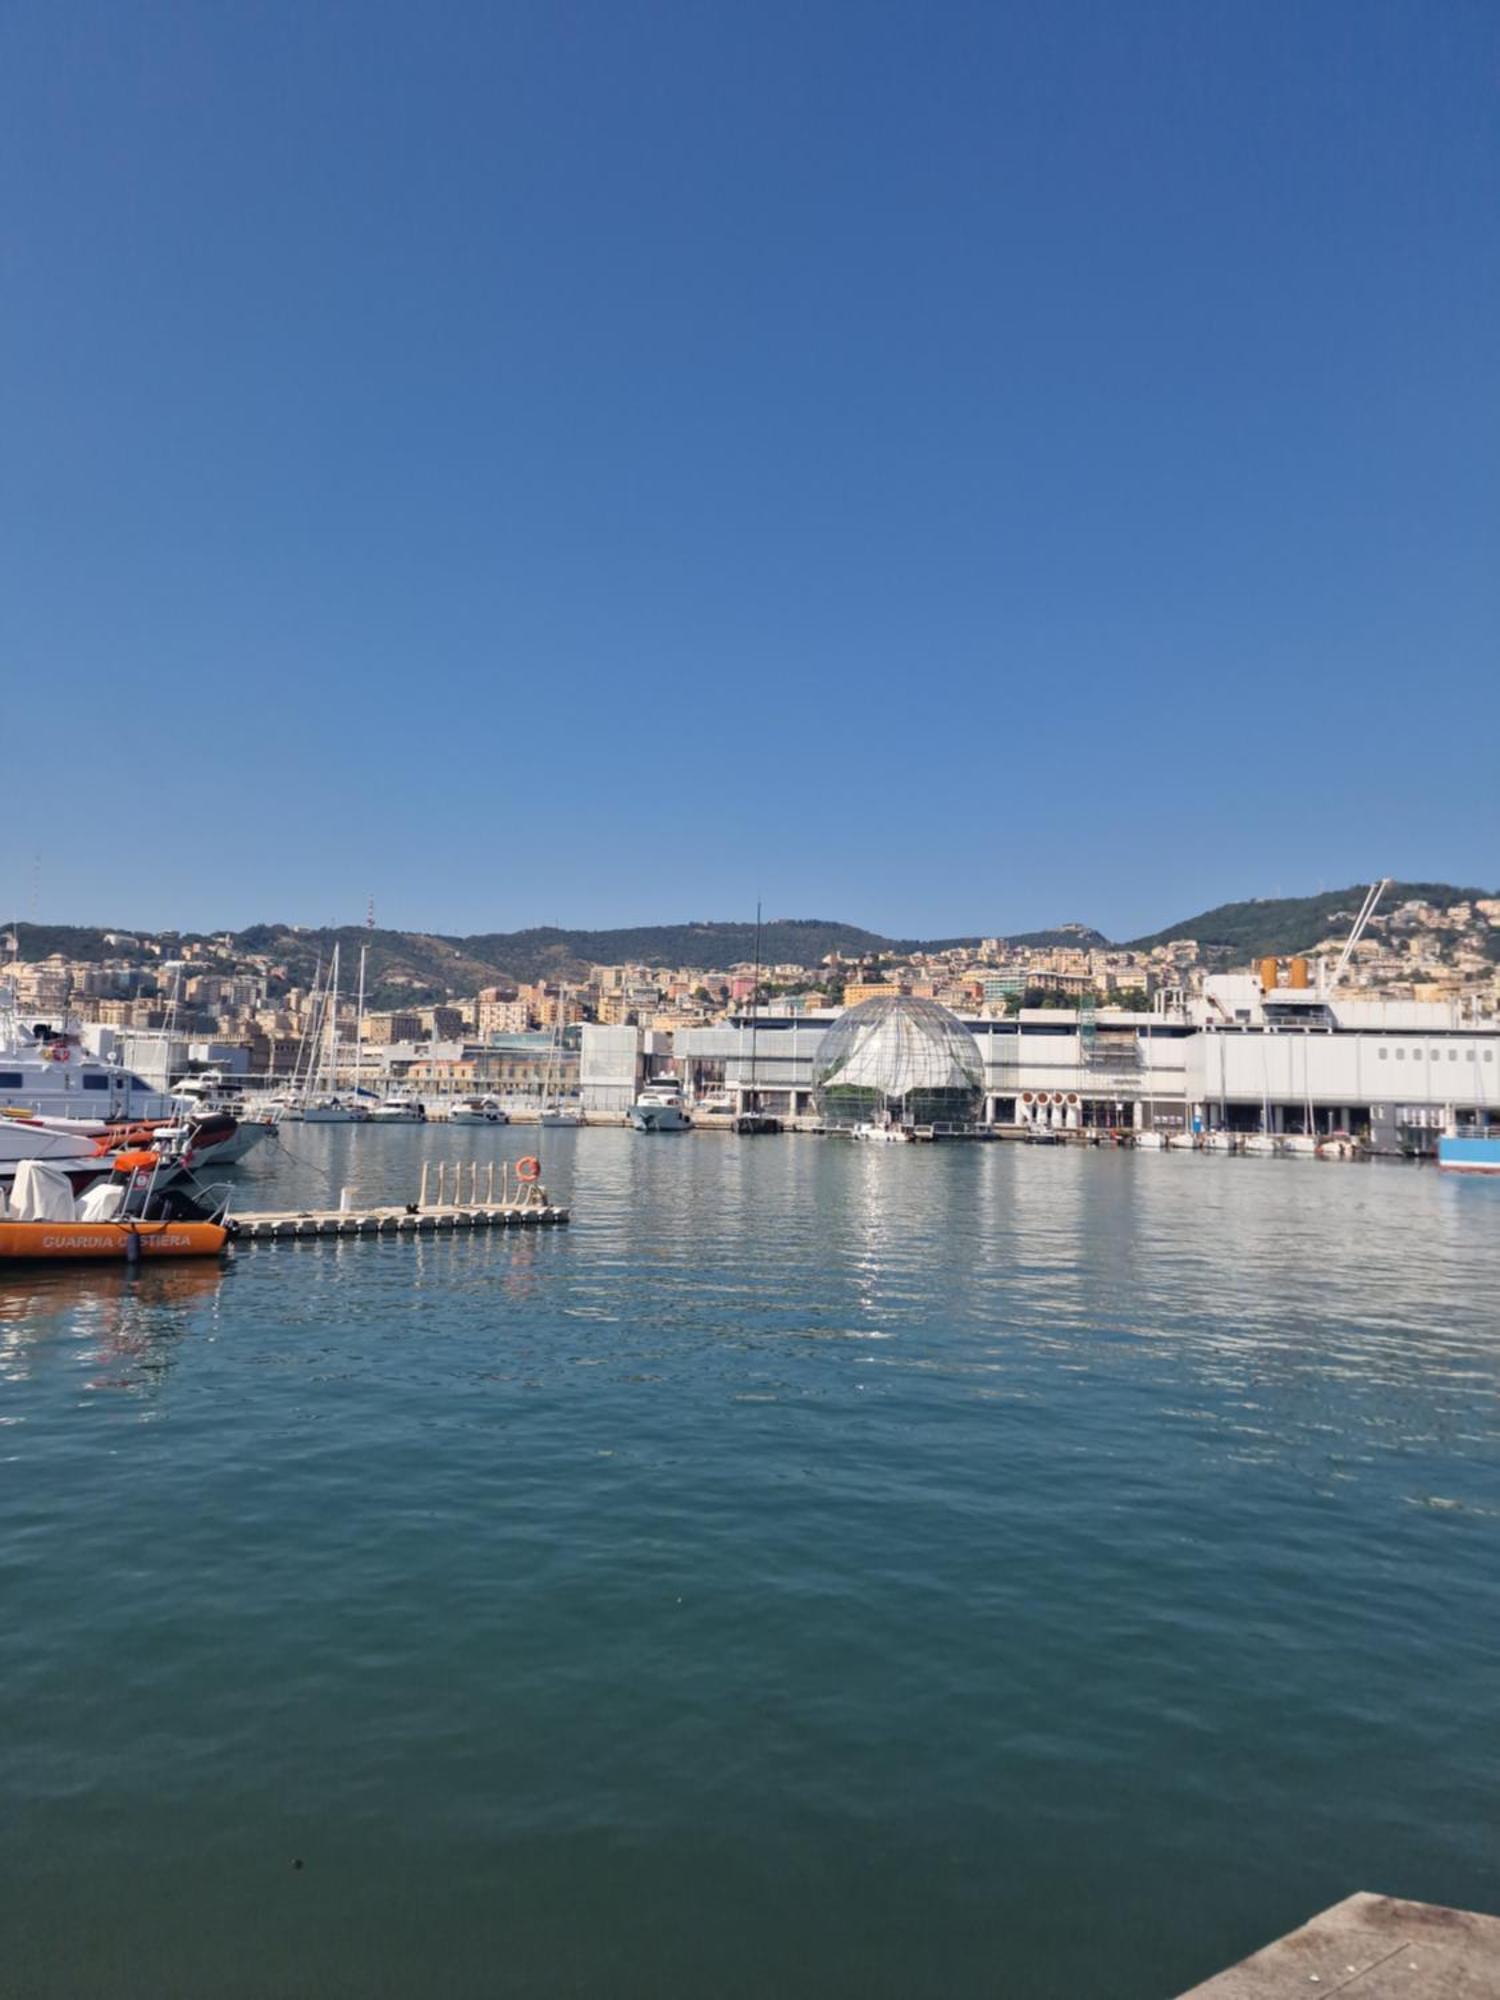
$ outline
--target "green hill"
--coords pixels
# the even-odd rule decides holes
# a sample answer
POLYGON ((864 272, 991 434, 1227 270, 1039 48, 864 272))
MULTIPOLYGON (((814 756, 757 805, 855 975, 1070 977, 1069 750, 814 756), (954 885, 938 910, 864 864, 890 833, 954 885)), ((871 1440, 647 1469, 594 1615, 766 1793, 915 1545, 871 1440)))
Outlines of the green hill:
MULTIPOLYGON (((1299 898, 1253 899, 1225 904, 1131 942, 1133 948, 1145 949, 1179 940, 1195 940, 1206 954, 1221 962, 1245 962, 1263 955, 1283 955, 1306 950, 1352 926, 1369 887, 1364 884, 1299 898)), ((1422 900, 1440 908, 1496 894, 1491 890, 1457 887, 1449 884, 1392 882, 1382 897, 1378 914, 1385 917, 1404 900, 1422 900)))
MULTIPOLYGON (((269 958, 295 986, 308 987, 339 944, 344 992, 353 994, 361 949, 366 952, 366 1001, 370 1007, 417 1006, 469 995, 488 985, 544 979, 581 980, 590 964, 637 963, 721 972, 753 958, 756 940, 754 923, 701 921, 592 930, 534 927, 514 932, 453 936, 354 926, 313 930, 277 923, 253 926, 230 937, 231 950, 269 958)), ((1305 950, 1349 928, 1364 898, 1364 884, 1311 896, 1226 903, 1132 942, 1141 949, 1181 939, 1194 939, 1212 966, 1245 964, 1257 956, 1305 950)), ((975 945, 979 934, 933 940, 891 939, 857 926, 821 919, 773 919, 762 926, 761 961, 815 967, 829 953, 874 959, 975 945)), ((22 959, 35 962, 55 952, 85 962, 115 956, 102 927, 18 925, 22 959)), ((1422 900, 1442 908, 1497 892, 1437 883, 1393 883, 1380 903, 1382 917, 1406 900, 1422 900)), ((1100 932, 1074 924, 1048 930, 1005 934, 1011 944, 1024 947, 1105 946, 1100 932)), ((130 935, 159 944, 166 960, 192 939, 185 934, 133 930, 130 935)), ((1487 940, 1500 952, 1500 930, 1487 940)))
MULTIPOLYGON (((757 942, 754 922, 704 922, 589 931, 536 928, 513 933, 486 934, 448 941, 522 980, 581 973, 590 964, 638 963, 719 971, 753 959, 757 942)), ((761 954, 763 964, 792 963, 814 966, 828 953, 838 952, 853 956, 891 950, 892 941, 861 928, 829 920, 775 919, 762 925, 761 954)))

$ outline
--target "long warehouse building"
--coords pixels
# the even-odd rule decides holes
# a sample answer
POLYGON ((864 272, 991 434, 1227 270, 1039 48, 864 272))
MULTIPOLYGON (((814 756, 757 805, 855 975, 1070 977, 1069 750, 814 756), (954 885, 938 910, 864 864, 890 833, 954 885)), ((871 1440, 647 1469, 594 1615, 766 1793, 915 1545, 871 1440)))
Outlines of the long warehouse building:
MULTIPOLYGON (((1465 1019, 1457 1003, 1382 1002, 1262 984, 1249 974, 1210 976, 1200 1000, 1152 1012, 1028 1010, 1010 1018, 960 1016, 980 1052, 983 1082, 982 1121, 986 1126, 1295 1134, 1346 1131, 1367 1135, 1377 1152, 1430 1153, 1440 1131, 1500 1126, 1500 1023, 1465 1019)), ((584 1028, 580 1072, 582 1109, 597 1116, 624 1113, 649 1077, 669 1070, 681 1079, 689 1103, 759 1110, 789 1120, 814 1116, 814 1075, 822 1040, 838 1014, 768 1014, 666 1034, 626 1027, 584 1028)))

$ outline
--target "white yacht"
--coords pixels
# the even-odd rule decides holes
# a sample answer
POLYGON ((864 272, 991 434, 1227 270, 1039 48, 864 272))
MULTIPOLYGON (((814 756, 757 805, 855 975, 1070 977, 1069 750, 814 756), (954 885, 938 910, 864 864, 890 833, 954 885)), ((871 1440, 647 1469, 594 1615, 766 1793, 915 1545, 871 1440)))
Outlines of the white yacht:
POLYGON ((902 1144, 910 1142, 910 1135, 898 1126, 866 1122, 854 1125, 850 1131, 850 1137, 857 1141, 876 1144, 902 1144))
POLYGON ((11 989, 0 989, 0 1109, 20 1109, 46 1118, 97 1125, 173 1118, 180 1108, 173 1096, 156 1088, 116 1062, 105 1061, 89 1054, 77 1034, 64 1025, 22 1021, 16 1010, 11 989))
POLYGON ((311 1101, 285 1115, 309 1124, 361 1124, 370 1122, 371 1111, 353 1099, 331 1096, 311 1101))
POLYGON ((253 1110, 240 1084, 213 1070, 179 1083, 176 1089, 177 1104, 190 1125, 197 1129, 196 1164, 200 1166, 236 1164, 275 1131, 276 1119, 272 1112, 253 1110))
POLYGON ((691 1130, 692 1120, 684 1107, 681 1082, 675 1077, 663 1076, 651 1081, 644 1087, 632 1106, 630 1113, 631 1125, 639 1132, 652 1133, 691 1130))
POLYGON ((580 1127, 585 1123, 581 1109, 554 1103, 549 1105, 544 1105, 539 1113, 538 1122, 542 1127, 559 1128, 573 1128, 580 1127))
POLYGON ((453 1105, 449 1113, 448 1123, 463 1125, 505 1125, 509 1123, 509 1115, 493 1095, 464 1099, 453 1105))
POLYGON ((386 1124, 418 1124, 427 1122, 426 1106, 419 1100, 405 1093, 393 1093, 376 1103, 368 1113, 371 1122, 386 1124))

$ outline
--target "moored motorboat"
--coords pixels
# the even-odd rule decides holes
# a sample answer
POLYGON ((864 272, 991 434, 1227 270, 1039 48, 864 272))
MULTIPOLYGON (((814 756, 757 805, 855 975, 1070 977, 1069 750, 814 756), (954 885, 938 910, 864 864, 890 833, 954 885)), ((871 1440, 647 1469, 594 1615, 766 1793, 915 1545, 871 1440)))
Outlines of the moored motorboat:
POLYGON ((1331 1133, 1316 1143, 1316 1157, 1321 1160, 1348 1162, 1362 1158, 1366 1150, 1359 1140, 1347 1132, 1340 1131, 1331 1133))
POLYGON ((304 1124, 362 1124, 370 1122, 370 1112, 364 1105, 334 1096, 306 1103, 296 1115, 304 1124))
POLYGON ((235 1165, 275 1131, 276 1115, 271 1109, 255 1109, 240 1084, 217 1071, 207 1071, 177 1084, 176 1100, 194 1133, 194 1165, 235 1165))
POLYGON ((498 1099, 492 1096, 466 1098, 453 1105, 449 1112, 448 1120, 449 1124, 468 1125, 505 1125, 509 1123, 509 1115, 500 1104, 498 1099))
POLYGON ((161 1159, 153 1152, 130 1152, 114 1161, 112 1179, 76 1198, 66 1172, 43 1161, 23 1162, 9 1191, 0 1198, 0 1264, 35 1261, 116 1261, 131 1264, 166 1257, 221 1255, 232 1236, 224 1205, 196 1187, 160 1186, 161 1159))
POLYGON ((642 1090, 630 1109, 630 1122, 636 1131, 646 1133, 679 1132, 691 1129, 692 1121, 684 1106, 681 1083, 674 1077, 663 1076, 655 1079, 642 1090))
POLYGON ((376 1103, 369 1111, 369 1120, 374 1123, 389 1124, 400 1123, 405 1124, 426 1123, 427 1115, 425 1105, 413 1097, 400 1093, 393 1093, 376 1103))

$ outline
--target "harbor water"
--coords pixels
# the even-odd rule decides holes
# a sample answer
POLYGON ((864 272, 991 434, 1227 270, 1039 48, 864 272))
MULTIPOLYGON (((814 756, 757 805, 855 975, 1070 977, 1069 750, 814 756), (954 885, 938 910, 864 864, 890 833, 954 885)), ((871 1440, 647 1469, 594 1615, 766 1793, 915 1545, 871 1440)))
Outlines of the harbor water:
MULTIPOLYGON (((245 1247, 226 1266, 13 1274, 0 1285, 0 1901, 7 1995, 207 1995, 1012 1996, 1014 2000, 1160 2000, 1359 1887, 1499 1911, 1500 1185, 1411 1168, 997 1146, 897 1147, 594 1130, 542 1134, 545 1176, 574 1219, 560 1232, 245 1247)), ((241 1172, 241 1208, 410 1199, 422 1162, 534 1151, 535 1130, 304 1128, 241 1172)))

